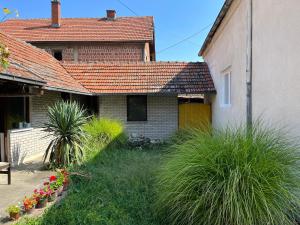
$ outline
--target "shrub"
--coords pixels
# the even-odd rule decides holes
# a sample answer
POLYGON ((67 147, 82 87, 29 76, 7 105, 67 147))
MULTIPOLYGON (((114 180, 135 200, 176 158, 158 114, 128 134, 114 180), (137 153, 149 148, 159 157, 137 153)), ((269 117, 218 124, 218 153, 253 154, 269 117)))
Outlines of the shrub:
POLYGON ((224 130, 208 132, 194 131, 190 132, 190 139, 180 144, 175 145, 173 150, 165 160, 158 176, 158 207, 171 224, 187 224, 192 225, 196 224, 215 225, 256 225, 295 224, 295 216, 299 208, 299 187, 300 183, 299 172, 299 146, 295 144, 276 130, 262 128, 262 126, 256 125, 250 133, 244 128, 229 128, 224 130))
POLYGON ((86 111, 82 108, 75 102, 64 102, 60 101, 62 102, 58 102, 48 109, 49 122, 45 124, 45 131, 48 131, 54 138, 50 143, 45 153, 44 162, 50 154, 50 163, 52 167, 63 167, 67 166, 71 164, 80 164, 84 158, 83 145, 83 141, 85 138, 85 133, 81 127, 86 123, 87 119, 86 115, 86 111))
POLYGON ((126 143, 127 139, 127 137, 125 133, 123 125, 120 121, 106 118, 99 118, 93 117, 84 127, 85 132, 87 133, 89 137, 88 142, 99 147, 100 146, 101 147, 109 145, 122 145, 126 143))

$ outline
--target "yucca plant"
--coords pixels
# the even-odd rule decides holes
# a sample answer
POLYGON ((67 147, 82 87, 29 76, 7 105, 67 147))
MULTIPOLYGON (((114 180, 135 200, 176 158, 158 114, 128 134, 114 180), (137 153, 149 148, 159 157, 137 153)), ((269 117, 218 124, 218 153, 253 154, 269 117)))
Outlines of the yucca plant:
POLYGON ((60 101, 49 107, 48 112, 49 122, 45 124, 45 131, 50 132, 49 135, 54 138, 50 143, 46 151, 44 158, 44 163, 47 159, 49 155, 50 166, 57 167, 63 167, 67 166, 71 164, 81 164, 84 157, 83 145, 85 137, 85 133, 82 128, 87 121, 86 111, 75 102, 66 102, 60 101))
POLYGON ((208 132, 202 132, 198 130, 190 131, 190 139, 180 144, 175 145, 164 162, 158 176, 157 205, 166 224, 181 225, 281 225, 291 225, 295 223, 299 207, 300 176, 299 157, 300 147, 294 141, 289 139, 278 130, 264 128, 260 125, 255 125, 252 131, 242 127, 208 132))

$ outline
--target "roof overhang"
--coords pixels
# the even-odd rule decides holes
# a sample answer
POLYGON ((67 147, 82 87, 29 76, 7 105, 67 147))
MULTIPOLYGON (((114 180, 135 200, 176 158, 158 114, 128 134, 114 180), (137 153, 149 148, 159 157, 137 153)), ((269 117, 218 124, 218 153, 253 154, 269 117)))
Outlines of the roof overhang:
POLYGON ((93 96, 102 96, 119 95, 125 96, 128 95, 140 95, 157 96, 172 96, 187 95, 191 95, 208 94, 216 94, 216 91, 207 91, 203 92, 196 92, 186 93, 166 92, 142 92, 144 93, 139 92, 135 93, 133 92, 123 93, 125 92, 103 93, 92 93, 93 96))
POLYGON ((87 92, 82 92, 74 90, 67 89, 54 87, 47 86, 43 88, 46 90, 54 91, 63 92, 74 94, 84 95, 91 96, 95 94, 87 92))
POLYGON ((211 42, 214 36, 222 22, 226 15, 230 7, 234 0, 226 0, 214 23, 200 50, 198 54, 199 56, 203 56, 204 53, 208 46, 211 42))
POLYGON ((32 85, 43 86, 47 83, 43 81, 39 81, 31 79, 20 77, 10 74, 6 73, 0 73, 0 79, 12 81, 19 82, 32 85))

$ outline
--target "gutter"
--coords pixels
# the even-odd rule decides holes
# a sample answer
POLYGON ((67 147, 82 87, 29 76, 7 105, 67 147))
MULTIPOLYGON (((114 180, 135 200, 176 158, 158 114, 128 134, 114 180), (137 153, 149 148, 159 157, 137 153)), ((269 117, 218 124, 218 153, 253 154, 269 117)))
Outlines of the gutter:
POLYGON ((50 87, 46 87, 43 89, 53 91, 64 92, 74 94, 85 95, 89 96, 93 96, 93 93, 85 92, 77 91, 73 91, 68 89, 60 88, 50 87))
POLYGON ((21 82, 23 83, 36 85, 41 86, 43 86, 47 83, 43 81, 38 81, 33 79, 27 78, 23 78, 19 77, 9 74, 4 73, 0 73, 0 79, 8 80, 12 81, 21 82))

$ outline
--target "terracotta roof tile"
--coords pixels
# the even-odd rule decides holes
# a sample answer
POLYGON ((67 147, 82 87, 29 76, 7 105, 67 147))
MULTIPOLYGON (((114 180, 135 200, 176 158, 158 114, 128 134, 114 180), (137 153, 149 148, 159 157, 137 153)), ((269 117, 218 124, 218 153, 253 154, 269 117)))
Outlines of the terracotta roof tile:
POLYGON ((198 62, 196 63, 170 62, 150 62, 148 63, 118 63, 72 64, 63 64, 67 71, 87 89, 94 93, 101 94, 124 93, 122 94, 145 93, 186 94, 196 94, 215 91, 214 85, 207 64, 198 62))
POLYGON ((56 88, 69 91, 88 93, 88 91, 71 76, 58 61, 49 54, 43 50, 37 48, 20 40, 14 38, 0 31, 0 43, 1 43, 8 47, 10 54, 9 58, 10 66, 5 70, 1 71, 2 74, 6 74, 11 75, 22 78, 45 82, 45 86, 49 88, 56 88))
POLYGON ((153 17, 118 17, 117 19, 112 21, 104 18, 63 18, 61 24, 61 28, 55 28, 51 27, 51 19, 36 19, 24 20, 18 19, 8 20, 4 23, 0 23, 0 29, 16 37, 28 42, 63 41, 85 41, 89 42, 93 41, 102 42, 125 41, 153 41, 153 17))

